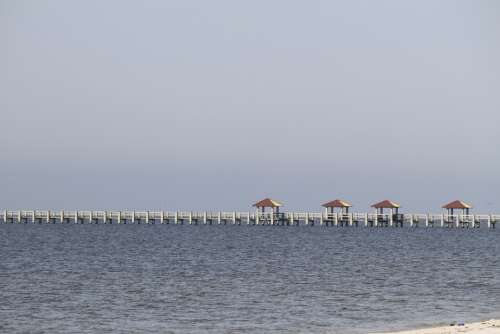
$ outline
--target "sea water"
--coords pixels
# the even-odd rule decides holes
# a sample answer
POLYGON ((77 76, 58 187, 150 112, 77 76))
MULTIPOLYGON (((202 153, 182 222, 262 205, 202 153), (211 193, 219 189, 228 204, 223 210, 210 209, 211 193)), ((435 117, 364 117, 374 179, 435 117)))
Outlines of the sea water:
POLYGON ((483 229, 365 228, 245 226, 133 225, 64 225, 2 224, 0 230, 0 333, 313 333, 363 333, 500 317, 500 231, 483 229))

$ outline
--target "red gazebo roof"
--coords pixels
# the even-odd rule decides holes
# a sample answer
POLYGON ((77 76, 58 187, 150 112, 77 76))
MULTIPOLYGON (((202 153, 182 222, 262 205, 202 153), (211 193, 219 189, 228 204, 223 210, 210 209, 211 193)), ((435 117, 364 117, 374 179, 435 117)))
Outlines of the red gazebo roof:
POLYGON ((275 200, 268 198, 266 198, 258 202, 253 205, 255 207, 260 208, 264 207, 264 208, 268 207, 270 208, 274 208, 282 206, 283 205, 279 202, 275 200))
POLYGON ((454 201, 449 203, 443 206, 442 208, 447 209, 471 209, 472 207, 471 205, 464 202, 460 200, 456 200, 454 201))
POLYGON ((321 206, 328 208, 341 208, 349 207, 353 206, 349 203, 345 201, 338 199, 331 201, 324 204, 321 206))
POLYGON ((398 208, 401 206, 397 203, 389 200, 385 200, 378 203, 372 205, 373 208, 398 208))

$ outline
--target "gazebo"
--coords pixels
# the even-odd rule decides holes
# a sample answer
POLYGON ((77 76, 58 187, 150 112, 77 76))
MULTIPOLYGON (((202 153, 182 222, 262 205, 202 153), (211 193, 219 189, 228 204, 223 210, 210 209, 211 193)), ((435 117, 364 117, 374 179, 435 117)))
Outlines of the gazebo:
POLYGON ((380 222, 382 223, 386 223, 387 225, 388 221, 385 218, 384 213, 384 209, 389 209, 390 211, 390 216, 389 220, 392 220, 396 225, 401 225, 402 228, 403 224, 403 215, 398 213, 399 207, 400 209, 400 204, 397 203, 390 200, 386 200, 382 201, 372 205, 372 207, 376 209, 376 212, 377 216, 382 216, 381 219, 377 217, 380 222))
POLYGON ((453 215, 454 214, 454 210, 461 210, 462 214, 469 215, 469 210, 472 209, 472 205, 460 200, 456 200, 454 201, 449 203, 441 207, 447 210, 447 214, 449 215, 453 215))
POLYGON ((472 205, 460 200, 455 200, 441 207, 447 210, 447 213, 444 222, 449 227, 456 223, 457 225, 461 224, 462 226, 467 225, 468 228, 470 223, 475 223, 467 218, 463 217, 464 215, 468 216, 471 208, 472 210, 472 205), (454 210, 461 210, 461 216, 454 217, 454 210))
POLYGON ((271 208, 271 209, 273 213, 279 213, 279 209, 282 205, 283 204, 275 200, 268 198, 266 198, 258 202, 253 205, 255 207, 263 213, 265 212, 266 208, 271 208))
POLYGON ((384 213, 384 209, 389 209, 391 210, 391 214, 398 214, 398 210, 400 207, 401 206, 397 203, 389 200, 386 200, 382 201, 372 205, 372 207, 376 209, 378 214, 382 214, 384 213))
POLYGON ((322 206, 326 209, 327 213, 334 213, 335 208, 341 208, 340 212, 343 214, 348 214, 349 212, 349 208, 353 205, 343 200, 338 199, 331 201, 324 204, 322 206))
POLYGON ((256 210, 261 212, 257 212, 256 217, 256 224, 259 224, 261 214, 265 222, 268 222, 265 214, 267 207, 271 209, 270 221, 269 222, 272 226, 277 222, 278 224, 284 222, 284 214, 279 213, 279 209, 283 204, 275 200, 268 198, 266 198, 252 205, 258 209, 256 210))
POLYGON ((326 203, 322 205, 325 209, 327 214, 327 225, 329 221, 333 223, 333 221, 338 222, 334 219, 339 219, 340 224, 341 226, 348 225, 350 221, 349 216, 349 208, 353 205, 343 200, 337 199, 326 203), (335 212, 335 208, 340 208, 340 217, 334 216, 335 212))

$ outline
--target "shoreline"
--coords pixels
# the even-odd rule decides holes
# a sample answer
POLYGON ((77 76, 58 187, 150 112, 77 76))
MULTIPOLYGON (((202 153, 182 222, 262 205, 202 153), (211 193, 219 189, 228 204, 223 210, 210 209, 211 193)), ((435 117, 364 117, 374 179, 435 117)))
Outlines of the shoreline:
POLYGON ((409 330, 386 332, 374 332, 369 334, 453 334, 457 333, 480 334, 500 334, 500 319, 493 319, 489 320, 476 322, 464 323, 463 325, 459 324, 455 324, 454 326, 449 325, 445 326, 440 326, 409 330))

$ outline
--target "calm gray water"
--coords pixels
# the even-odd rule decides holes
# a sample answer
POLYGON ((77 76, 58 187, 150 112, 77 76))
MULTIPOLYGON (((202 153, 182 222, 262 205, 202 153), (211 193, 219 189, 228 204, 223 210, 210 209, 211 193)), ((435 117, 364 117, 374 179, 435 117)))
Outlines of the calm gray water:
POLYGON ((476 230, 335 228, 313 227, 229 226, 116 225, 0 225, 0 333, 345 333, 365 333, 370 331, 408 328, 453 321, 479 320, 500 315, 500 231, 476 230))

